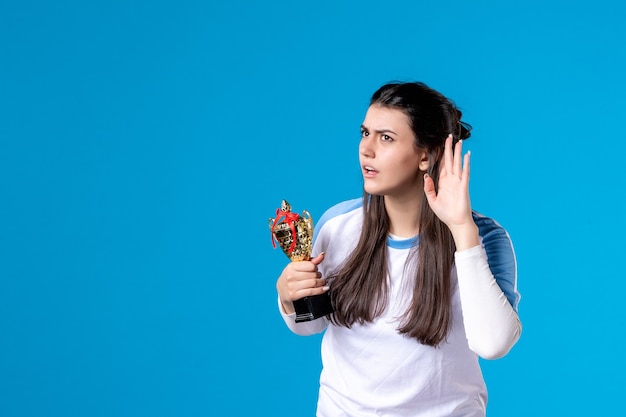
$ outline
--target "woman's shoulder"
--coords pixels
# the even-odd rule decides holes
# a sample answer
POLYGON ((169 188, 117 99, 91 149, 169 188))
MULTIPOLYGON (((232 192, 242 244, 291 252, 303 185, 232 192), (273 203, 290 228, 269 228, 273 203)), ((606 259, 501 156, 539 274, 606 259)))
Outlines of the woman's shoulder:
POLYGON ((355 198, 353 199, 345 200, 335 204, 329 208, 325 211, 320 219, 320 222, 325 219, 329 219, 341 215, 348 213, 361 208, 363 203, 362 198, 355 198))
POLYGON ((324 212, 317 222, 315 229, 316 231, 322 229, 327 223, 339 218, 345 218, 343 219, 351 218, 355 214, 360 214, 363 203, 362 198, 353 198, 355 199, 344 200, 333 205, 324 212))
POLYGON ((479 228, 479 234, 483 240, 497 239, 499 237, 504 237, 509 238, 508 234, 505 228, 501 225, 494 219, 474 210, 472 214, 474 222, 479 228))

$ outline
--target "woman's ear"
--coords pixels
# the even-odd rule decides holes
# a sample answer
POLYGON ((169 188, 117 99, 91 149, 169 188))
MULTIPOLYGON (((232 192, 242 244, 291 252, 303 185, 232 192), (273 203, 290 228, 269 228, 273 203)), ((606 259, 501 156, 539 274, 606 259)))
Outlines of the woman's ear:
POLYGON ((422 171, 427 172, 430 167, 436 160, 437 156, 437 152, 435 150, 429 151, 426 149, 422 149, 418 156, 420 158, 418 167, 422 171))
POLYGON ((425 172, 427 172, 430 167, 436 165, 437 161, 441 158, 443 149, 437 148, 438 149, 433 149, 429 151, 425 149, 423 151, 420 155, 419 169, 425 172))
POLYGON ((430 160, 431 158, 428 152, 424 150, 421 154, 420 156, 419 167, 420 171, 424 171, 425 172, 427 171, 430 165, 430 160))

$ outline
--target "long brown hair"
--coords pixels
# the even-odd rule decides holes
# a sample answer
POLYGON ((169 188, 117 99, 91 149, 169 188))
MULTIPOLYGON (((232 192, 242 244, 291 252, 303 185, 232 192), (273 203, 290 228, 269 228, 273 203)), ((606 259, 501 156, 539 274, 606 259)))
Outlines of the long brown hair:
MULTIPOLYGON (((360 238, 355 249, 342 265, 328 277, 332 287, 331 296, 335 311, 330 317, 333 323, 349 327, 356 323, 362 324, 370 322, 382 314, 386 307, 389 293, 388 282, 387 238, 389 229, 389 220, 384 204, 384 196, 370 194, 363 192, 363 222, 360 238)), ((424 345, 438 346, 447 335, 451 319, 451 289, 450 278, 454 257, 455 245, 448 227, 438 219, 429 206, 427 200, 423 197, 420 212, 420 226, 419 245, 411 250, 405 271, 414 271, 413 293, 410 304, 401 320, 398 331, 416 339, 424 345)), ((371 97, 370 103, 403 111, 409 118, 417 146, 426 149, 430 155, 430 163, 427 172, 433 179, 437 190, 440 163, 445 139, 452 132, 454 142, 470 137, 471 126, 461 121, 462 114, 451 100, 421 82, 391 83, 382 86, 371 97)))

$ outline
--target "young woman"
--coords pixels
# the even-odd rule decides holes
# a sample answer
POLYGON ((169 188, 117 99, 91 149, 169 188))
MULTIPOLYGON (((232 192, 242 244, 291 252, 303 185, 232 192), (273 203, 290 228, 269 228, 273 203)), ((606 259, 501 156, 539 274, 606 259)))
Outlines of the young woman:
POLYGON ((364 182, 364 197, 339 203, 327 211, 316 223, 312 260, 287 264, 277 281, 280 311, 288 327, 300 336, 325 331, 322 341, 322 364, 317 413, 318 417, 341 416, 485 416, 487 393, 477 358, 495 359, 505 356, 521 335, 521 326, 517 311, 516 261, 511 241, 506 231, 495 221, 472 210, 469 195, 470 153, 462 154, 462 141, 470 136, 471 127, 461 120, 461 114, 452 101, 421 82, 385 84, 374 93, 361 128, 361 139, 358 151, 364 182), (307 322, 295 322, 293 300, 329 291, 335 310, 332 315, 307 322))

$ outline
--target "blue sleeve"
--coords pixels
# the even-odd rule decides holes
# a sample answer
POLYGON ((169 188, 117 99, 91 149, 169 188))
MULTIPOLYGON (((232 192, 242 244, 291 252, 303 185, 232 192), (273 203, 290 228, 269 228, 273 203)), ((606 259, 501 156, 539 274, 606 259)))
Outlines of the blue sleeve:
POLYGON ((476 212, 473 212, 474 221, 479 229, 479 234, 482 238, 482 242, 486 252, 490 269, 497 283, 516 312, 518 309, 518 304, 521 297, 517 290, 517 266, 516 259, 511 239, 506 230, 495 221, 476 212))

